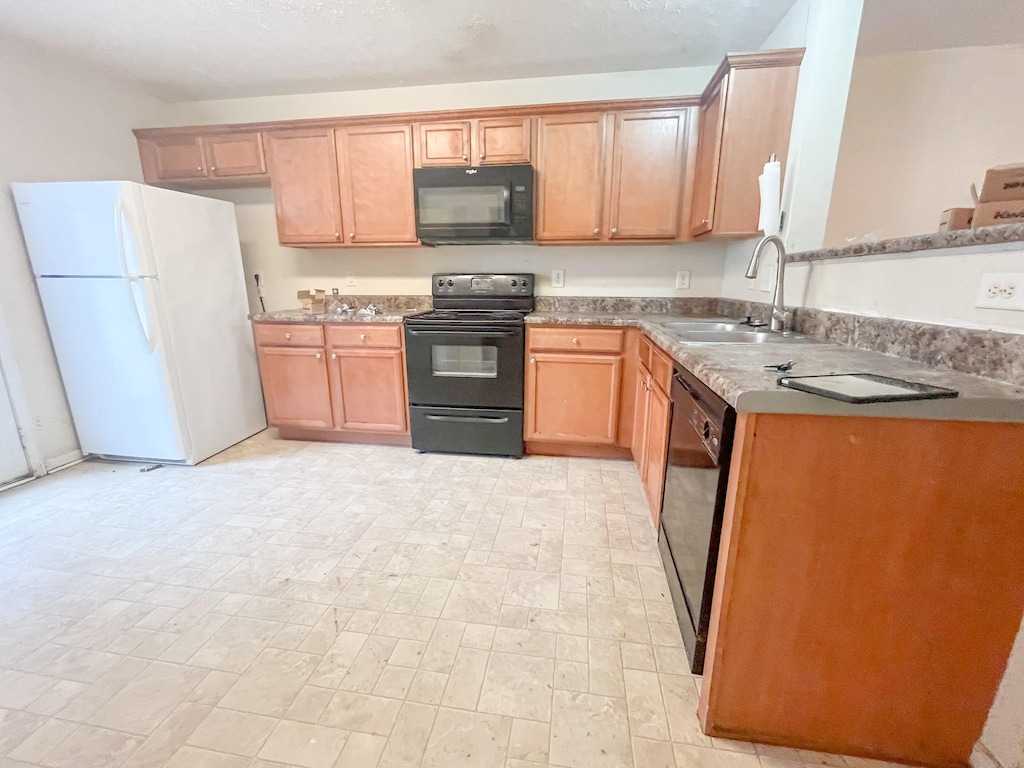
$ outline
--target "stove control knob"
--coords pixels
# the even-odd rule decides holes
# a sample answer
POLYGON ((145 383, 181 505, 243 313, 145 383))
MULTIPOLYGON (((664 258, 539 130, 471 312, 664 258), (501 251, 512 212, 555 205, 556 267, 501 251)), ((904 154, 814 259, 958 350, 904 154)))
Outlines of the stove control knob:
POLYGON ((518 284, 517 280, 513 280, 512 279, 511 284, 512 287, 516 287, 518 284))
POLYGON ((454 284, 453 280, 449 279, 446 284, 450 287, 452 287, 454 284))
POLYGON ((440 287, 444 285, 444 281, 443 279, 439 279, 438 282, 438 286, 440 287))
POLYGON ((527 286, 527 280, 524 279, 520 281, 520 285, 524 288, 528 287, 527 286))

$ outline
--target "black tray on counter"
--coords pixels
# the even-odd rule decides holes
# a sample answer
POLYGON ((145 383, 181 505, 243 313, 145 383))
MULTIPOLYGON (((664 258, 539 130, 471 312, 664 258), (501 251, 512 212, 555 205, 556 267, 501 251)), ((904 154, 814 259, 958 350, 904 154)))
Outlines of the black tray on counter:
POLYGON ((776 382, 781 386, 818 395, 853 404, 893 402, 958 397, 958 391, 950 389, 868 373, 847 373, 807 376, 782 376, 776 382))

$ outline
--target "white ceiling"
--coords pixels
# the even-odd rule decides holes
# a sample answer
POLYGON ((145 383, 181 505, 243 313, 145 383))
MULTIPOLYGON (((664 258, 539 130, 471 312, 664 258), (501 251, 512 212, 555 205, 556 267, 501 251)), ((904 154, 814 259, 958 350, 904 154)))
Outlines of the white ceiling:
POLYGON ((170 100, 266 95, 717 64, 725 52, 756 49, 794 0, 429 0, 0 0, 0 30, 91 64, 170 100))
POLYGON ((869 55, 894 52, 1011 44, 1024 45, 1024 0, 865 0, 858 52, 869 55))

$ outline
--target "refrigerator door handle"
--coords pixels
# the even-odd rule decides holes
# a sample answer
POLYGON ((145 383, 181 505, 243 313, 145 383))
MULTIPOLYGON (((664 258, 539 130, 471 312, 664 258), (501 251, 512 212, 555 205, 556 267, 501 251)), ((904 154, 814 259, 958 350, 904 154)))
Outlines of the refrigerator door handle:
POLYGON ((150 330, 153 319, 153 313, 148 311, 145 282, 142 278, 129 277, 128 283, 136 318, 142 335, 150 354, 155 353, 156 342, 155 335, 150 330))
POLYGON ((129 213, 123 196, 119 196, 115 205, 115 233, 122 270, 122 274, 127 277, 133 277, 139 274, 141 270, 138 254, 139 241, 129 213), (126 233, 132 247, 132 253, 134 264, 130 265, 126 245, 126 233))

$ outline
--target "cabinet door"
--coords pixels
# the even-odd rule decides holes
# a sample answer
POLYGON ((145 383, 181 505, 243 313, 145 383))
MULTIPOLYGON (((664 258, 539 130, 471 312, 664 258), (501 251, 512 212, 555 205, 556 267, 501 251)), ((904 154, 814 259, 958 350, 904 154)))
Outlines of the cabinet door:
POLYGON ((609 235, 613 239, 633 238, 674 240, 679 236, 680 212, 685 173, 688 109, 620 113, 616 116, 613 149, 611 210, 609 235))
POLYGON ((335 424, 338 429, 357 431, 404 433, 408 431, 407 404, 403 355, 400 349, 369 349, 332 348, 330 358, 330 375, 335 424))
POLYGON ((348 245, 417 242, 414 205, 413 172, 412 125, 400 125, 352 127, 337 130, 338 173, 340 177, 343 218, 348 227, 347 240, 348 245))
POLYGON ((260 368, 269 425, 311 428, 332 428, 333 420, 327 364, 323 350, 318 348, 262 347, 259 351, 260 368))
POLYGON ((648 437, 648 414, 649 404, 648 381, 649 377, 643 366, 638 366, 635 390, 635 405, 633 429, 631 448, 634 460, 639 476, 643 482, 646 468, 646 460, 645 453, 648 437))
POLYGON ((605 191, 605 160, 606 120, 604 114, 586 113, 573 115, 547 116, 539 118, 537 173, 537 218, 536 237, 538 241, 581 240, 598 240, 602 238, 605 191))
POLYGON ((716 198, 726 103, 726 94, 730 76, 726 75, 701 107, 698 134, 698 146, 694 185, 694 195, 692 213, 692 235, 697 236, 711 231, 714 226, 716 198))
POLYGON ((424 123, 417 125, 417 135, 418 167, 453 166, 470 166, 471 138, 471 121, 459 121, 442 123, 424 123))
POLYGON ((594 444, 612 444, 616 443, 622 370, 622 356, 579 354, 535 353, 529 357, 525 397, 526 439, 594 444))
POLYGON ((527 163, 531 162, 532 118, 506 118, 480 119, 477 123, 477 161, 479 165, 527 163))
POLYGON ((287 245, 338 243, 343 240, 338 174, 333 133, 332 129, 299 129, 264 134, 268 167, 270 171, 280 244, 287 245))
POLYGON ((658 524, 662 505, 667 457, 667 451, 672 408, 670 398, 656 385, 650 384, 648 388, 649 402, 647 420, 647 437, 644 458, 645 467, 643 481, 645 490, 656 528, 658 524))
POLYGON ((201 178, 205 178, 208 174, 204 157, 202 139, 199 135, 188 134, 140 140, 139 145, 145 180, 149 182, 157 182, 201 178))
POLYGON ((214 177, 223 177, 261 175, 266 173, 266 169, 262 137, 259 132, 241 132, 237 133, 217 134, 204 137, 205 155, 210 175, 214 177))

